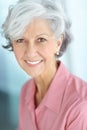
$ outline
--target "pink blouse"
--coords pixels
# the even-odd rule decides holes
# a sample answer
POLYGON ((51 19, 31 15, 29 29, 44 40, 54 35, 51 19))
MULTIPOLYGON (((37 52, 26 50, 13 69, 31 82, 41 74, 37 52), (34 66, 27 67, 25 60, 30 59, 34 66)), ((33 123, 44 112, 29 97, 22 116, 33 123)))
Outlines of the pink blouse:
POLYGON ((45 96, 38 107, 35 110, 34 100, 35 88, 35 84, 33 79, 32 79, 25 84, 22 89, 20 101, 19 114, 19 126, 18 130, 87 130, 87 83, 83 81, 77 77, 68 72, 63 63, 60 63, 60 65, 56 74, 45 96))

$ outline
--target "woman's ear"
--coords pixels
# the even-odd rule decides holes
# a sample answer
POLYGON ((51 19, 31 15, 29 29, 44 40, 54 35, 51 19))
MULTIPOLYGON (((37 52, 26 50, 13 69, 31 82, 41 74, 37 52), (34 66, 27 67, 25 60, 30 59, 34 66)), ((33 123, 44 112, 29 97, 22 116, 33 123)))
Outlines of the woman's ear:
POLYGON ((61 35, 58 39, 57 44, 58 49, 59 51, 61 47, 64 39, 64 35, 61 35))
POLYGON ((62 45, 64 37, 62 34, 58 39, 57 42, 57 46, 56 55, 59 55, 60 49, 62 45))

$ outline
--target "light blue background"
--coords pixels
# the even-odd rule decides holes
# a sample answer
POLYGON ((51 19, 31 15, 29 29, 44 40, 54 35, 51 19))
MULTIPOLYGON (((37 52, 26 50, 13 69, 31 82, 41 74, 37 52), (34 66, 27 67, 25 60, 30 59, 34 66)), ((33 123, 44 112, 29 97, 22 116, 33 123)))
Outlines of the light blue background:
MULTIPOLYGON (((17 126, 18 120, 18 110, 19 96, 21 88, 25 81, 30 78, 19 66, 16 60, 13 52, 10 52, 2 48, 1 46, 5 41, 1 35, 0 38, 0 96, 1 100, 0 105, 0 110, 2 110, 5 106, 5 104, 7 104, 6 111, 4 109, 3 112, 6 112, 6 118, 4 117, 2 125, 2 128, 0 129, 4 130, 6 129, 4 127, 7 123, 6 130, 11 130, 9 129, 15 130, 17 126), (7 95, 8 99, 7 101, 6 95, 7 95), (8 110, 7 112, 7 108, 8 106, 8 110), (8 115, 7 113, 8 111, 8 115)), ((64 5, 65 3, 67 7, 67 11, 71 19, 72 23, 72 31, 74 39, 73 40, 71 44, 68 48, 67 51, 61 59, 65 64, 70 71, 74 74, 78 76, 84 80, 87 81, 87 1, 85 0, 62 0, 64 5)), ((7 14, 8 6, 12 3, 17 1, 15 0, 7 0, 9 1, 4 0, 0 0, 0 28, 7 14)), ((2 113, 1 111, 0 114, 2 113)))

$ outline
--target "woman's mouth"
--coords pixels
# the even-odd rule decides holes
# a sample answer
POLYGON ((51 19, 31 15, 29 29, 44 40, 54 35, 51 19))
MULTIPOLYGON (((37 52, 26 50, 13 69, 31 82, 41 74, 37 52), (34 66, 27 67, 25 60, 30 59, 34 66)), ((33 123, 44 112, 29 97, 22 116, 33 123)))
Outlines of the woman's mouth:
POLYGON ((26 62, 31 66, 34 66, 42 62, 43 60, 31 61, 27 60, 26 62))

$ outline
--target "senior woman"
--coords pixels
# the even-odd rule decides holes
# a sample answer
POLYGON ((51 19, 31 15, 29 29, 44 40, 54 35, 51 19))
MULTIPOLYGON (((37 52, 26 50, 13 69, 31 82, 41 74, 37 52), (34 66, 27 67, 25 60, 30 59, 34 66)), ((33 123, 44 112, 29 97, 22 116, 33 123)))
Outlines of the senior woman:
POLYGON ((19 117, 19 130, 87 130, 87 83, 79 78, 73 75, 68 71, 64 65, 59 59, 59 58, 63 53, 66 49, 67 45, 71 42, 70 25, 68 18, 62 8, 61 4, 56 4, 56 2, 51 0, 45 0, 34 2, 36 1, 24 0, 20 0, 18 3, 10 8, 8 16, 2 27, 5 38, 8 40, 8 44, 4 47, 8 49, 12 49, 20 66, 24 69, 24 71, 32 77, 29 81, 26 82, 22 88, 20 100, 19 117))

